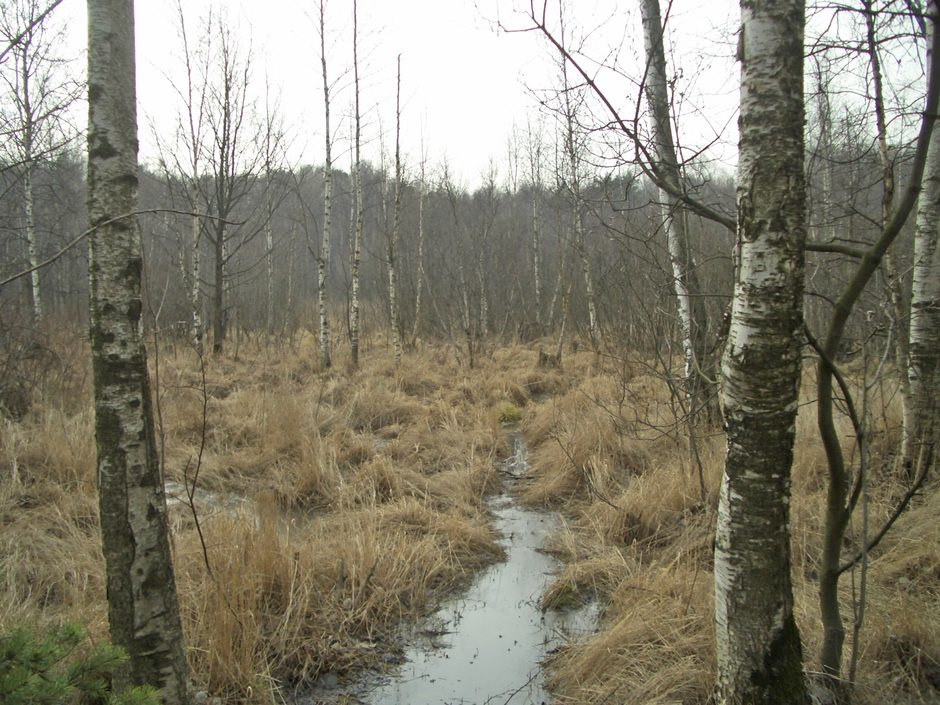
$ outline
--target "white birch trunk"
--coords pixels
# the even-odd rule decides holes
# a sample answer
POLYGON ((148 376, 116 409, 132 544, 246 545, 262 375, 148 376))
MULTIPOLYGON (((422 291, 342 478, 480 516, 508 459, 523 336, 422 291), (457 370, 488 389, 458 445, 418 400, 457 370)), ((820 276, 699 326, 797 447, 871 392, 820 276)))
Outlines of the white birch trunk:
POLYGON ((112 641, 127 651, 129 662, 114 675, 117 692, 131 685, 151 684, 160 690, 161 701, 167 705, 189 705, 187 666, 168 537, 164 490, 157 457, 146 356, 140 330, 142 253, 135 211, 137 206, 137 143, 133 19, 133 3, 126 0, 88 0, 88 89, 89 117, 88 140, 88 216, 92 231, 90 247, 91 327, 101 529, 112 641))
MULTIPOLYGON (((886 228, 892 217, 895 186, 894 166, 889 153, 883 80, 875 26, 875 14, 870 0, 862 0, 866 25, 866 39, 874 101, 883 191, 881 229, 886 228)), ((884 254, 883 265, 891 308, 892 326, 896 331, 894 352, 898 371, 908 370, 909 359, 908 338, 904 323, 905 315, 904 298, 901 288, 901 278, 898 274, 889 251, 884 254)), ((899 378, 902 404, 901 461, 903 466, 909 467, 911 463, 910 426, 912 413, 910 384, 907 375, 902 373, 899 378)))
POLYGON ((422 294, 424 286, 425 273, 424 266, 424 248, 425 244, 424 221, 425 181, 424 164, 422 161, 421 178, 419 186, 418 217, 416 282, 415 299, 415 311, 411 337, 413 342, 417 339, 422 313, 422 294))
POLYGON ((401 68, 399 55, 397 63, 396 102, 396 133, 395 156, 395 189, 393 211, 393 226, 391 236, 388 242, 388 275, 390 323, 391 327, 394 359, 396 366, 400 366, 402 354, 402 336, 398 304, 397 267, 396 260, 401 218, 401 200, 402 174, 400 152, 400 124, 401 118, 400 99, 401 68))
POLYGON ((358 62, 358 24, 357 1, 353 0, 353 50, 355 101, 354 132, 354 196, 355 218, 351 268, 351 291, 349 328, 351 351, 351 364, 354 369, 358 367, 359 359, 359 315, 360 303, 359 299, 361 248, 363 217, 362 183, 360 145, 361 141, 361 123, 358 62))
MULTIPOLYGON (((940 306, 940 220, 940 126, 936 122, 933 127, 916 220, 910 327, 909 366, 908 371, 911 399, 910 449, 911 467, 906 468, 909 478, 914 479, 921 469, 920 464, 930 460, 936 468, 940 433, 940 306)), ((940 10, 937 3, 933 1, 928 4, 928 15, 935 18, 940 10)), ((928 22, 929 32, 936 32, 934 22, 928 22)))
POLYGON ((203 331, 201 289, 201 257, 200 253, 201 243, 201 227, 198 200, 198 194, 194 194, 192 201, 194 213, 192 219, 192 262, 191 314, 192 320, 191 335, 195 349, 199 355, 203 355, 203 331))
POLYGON ((273 334, 275 322, 274 305, 274 259, 273 255, 274 245, 272 222, 272 210, 270 202, 267 207, 267 219, 265 225, 265 249, 266 271, 266 313, 265 330, 269 337, 273 334))
POLYGON ((43 309, 40 282, 39 260, 34 217, 34 198, 32 176, 32 155, 27 153, 24 178, 24 203, 26 222, 26 231, 29 265, 32 270, 30 274, 30 282, 33 314, 34 322, 39 323, 43 318, 43 309))
POLYGON ((739 264, 733 302, 732 319, 722 366, 723 394, 728 441, 725 469, 720 493, 715 546, 715 605, 717 666, 717 701, 720 705, 807 704, 800 639, 794 618, 790 571, 789 497, 802 342, 803 249, 805 238, 805 190, 803 178, 803 3, 798 0, 751 0, 742 3, 741 102, 737 199, 739 264))
POLYGON ((684 361, 685 392, 690 413, 705 406, 708 395, 706 388, 713 371, 707 359, 706 319, 690 249, 687 215, 677 194, 682 191, 682 181, 672 132, 663 43, 663 30, 659 0, 642 0, 641 9, 647 61, 646 96, 650 111, 650 122, 657 170, 661 179, 670 189, 660 189, 662 217, 667 239, 684 361))
POLYGON ((285 313, 283 318, 285 331, 290 326, 293 331, 293 318, 294 292, 294 248, 296 237, 296 224, 292 224, 290 239, 288 243, 287 280, 286 292, 285 313))
POLYGON ((542 291, 540 251, 540 232, 538 206, 538 187, 533 183, 533 192, 531 205, 532 217, 532 253, 533 261, 535 322, 540 335, 543 331, 542 316, 542 291))
POLYGON ((489 304, 486 289, 486 285, 484 267, 484 249, 486 246, 487 238, 485 234, 480 248, 477 253, 476 271, 479 290, 479 331, 482 340, 488 335, 489 329, 489 304))
POLYGON ((581 265, 588 311, 589 336, 593 351, 598 352, 598 339, 597 316, 593 281, 585 248, 585 229, 580 174, 580 158, 575 141, 575 114, 570 98, 566 62, 563 62, 562 67, 565 101, 565 150, 570 171, 568 187, 573 199, 572 213, 575 241, 575 250, 581 265))
POLYGON ((598 322, 593 281, 585 246, 585 231, 580 201, 580 189, 578 189, 576 198, 577 202, 575 220, 575 227, 576 249, 580 261, 585 287, 585 293, 587 302, 589 325, 589 335, 593 351, 598 352, 598 322))
POLYGON ((330 258, 332 223, 332 186, 333 182, 330 119, 330 101, 325 42, 325 0, 320 1, 320 24, 321 58, 324 104, 325 128, 324 198, 324 221, 318 263, 318 306, 319 320, 320 362, 322 368, 330 368, 331 362, 327 293, 327 281, 330 258))

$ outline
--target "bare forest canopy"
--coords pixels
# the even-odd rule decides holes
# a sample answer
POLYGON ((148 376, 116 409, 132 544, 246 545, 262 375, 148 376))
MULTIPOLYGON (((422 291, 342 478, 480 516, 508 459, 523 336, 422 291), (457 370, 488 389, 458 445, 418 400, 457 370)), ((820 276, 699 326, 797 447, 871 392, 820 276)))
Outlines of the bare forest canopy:
MULTIPOLYGON (((425 309, 418 333, 422 337, 462 336, 462 289, 466 287, 477 330, 526 339, 536 338, 561 324, 562 282, 571 282, 570 325, 584 333, 588 327, 583 282, 572 248, 571 193, 562 184, 551 188, 522 182, 513 190, 492 181, 469 193, 439 174, 428 174, 427 184, 406 180, 402 190, 400 274, 402 328, 412 330, 416 292, 419 200, 425 238, 423 270, 425 309), (533 212, 537 213, 543 293, 537 317, 533 264, 533 212), (488 320, 479 320, 481 295, 489 300, 488 320)), ((249 333, 266 330, 268 301, 266 229, 273 233, 274 330, 315 329, 316 269, 322 227, 323 167, 308 166, 249 179, 243 198, 227 217, 226 318, 249 333)), ((583 187, 587 259, 596 279, 600 324, 609 334, 638 347, 656 346, 676 326, 666 238, 658 217, 659 191, 641 175, 615 178, 596 178, 583 187)), ((145 253, 146 323, 166 333, 186 333, 190 317, 192 207, 184 180, 144 168, 140 175, 140 221, 145 253)), ((84 163, 67 153, 35 167, 37 249, 41 260, 55 254, 84 230, 84 163)), ((392 214, 386 202, 391 176, 368 164, 363 169, 364 203, 362 295, 367 305, 366 325, 376 330, 387 327, 386 240, 392 229, 392 214)), ((814 215, 819 228, 842 228, 860 242, 873 239, 877 231, 871 223, 880 206, 879 184, 867 178, 877 169, 873 155, 862 153, 833 156, 836 213, 814 215)), ((691 222, 693 248, 703 284, 711 330, 717 330, 731 296, 733 233, 698 217, 691 222)), ((334 315, 342 319, 348 306, 353 185, 347 172, 335 171, 329 291, 334 315)), ((87 315, 87 248, 79 244, 44 270, 42 288, 51 314, 81 320, 87 315)), ((28 268, 20 169, 11 166, 0 174, 4 236, 0 242, 4 277, 28 268)), ((810 271, 808 299, 810 313, 836 294, 843 280, 840 255, 827 255, 810 271)), ((733 213, 734 182, 727 174, 702 177, 697 197, 726 213, 733 213)), ((29 315, 29 279, 24 277, 0 291, 6 315, 29 315)), ((854 337, 867 331, 868 319, 885 316, 878 290, 865 303, 854 337)), ((201 221, 203 261, 210 263, 214 220, 201 221)), ((212 269, 206 268, 200 284, 207 302, 214 285, 212 269)), ((909 237, 899 247, 902 271, 909 270, 909 237)), ((211 205, 213 182, 207 176, 198 185, 211 205)))

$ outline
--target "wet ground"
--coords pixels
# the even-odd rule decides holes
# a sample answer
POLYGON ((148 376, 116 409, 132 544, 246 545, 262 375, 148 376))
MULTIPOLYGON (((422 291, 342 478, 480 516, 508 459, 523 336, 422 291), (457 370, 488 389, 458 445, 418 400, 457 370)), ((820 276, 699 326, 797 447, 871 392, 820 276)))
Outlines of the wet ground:
MULTIPOLYGON (((592 631, 596 622, 596 609, 592 604, 575 611, 540 610, 539 599, 558 562, 540 550, 558 520, 557 515, 517 507, 507 493, 490 501, 496 527, 503 537, 506 559, 481 573, 465 593, 445 603, 435 614, 406 635, 405 663, 391 672, 369 672, 346 684, 333 677, 322 678, 317 689, 297 701, 298 705, 312 705, 320 703, 360 703, 367 705, 535 705, 551 702, 545 688, 540 663, 550 651, 568 640, 592 631)), ((513 454, 504 467, 510 481, 523 475, 527 469, 525 448, 521 435, 512 432, 513 454)))

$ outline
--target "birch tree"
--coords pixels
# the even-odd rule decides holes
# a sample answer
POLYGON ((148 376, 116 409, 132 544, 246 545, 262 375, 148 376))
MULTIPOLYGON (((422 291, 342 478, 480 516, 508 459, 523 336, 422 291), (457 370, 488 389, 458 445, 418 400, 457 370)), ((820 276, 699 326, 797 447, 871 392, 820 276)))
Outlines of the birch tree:
POLYGON ((358 6, 356 0, 353 0, 353 57, 354 91, 353 187, 354 193, 353 200, 354 216, 353 237, 351 253, 351 292, 349 322, 349 331, 351 351, 351 364, 354 369, 358 367, 359 359, 359 324, 360 302, 359 298, 361 249, 363 222, 363 199, 361 153, 361 123, 358 48, 358 6))
POLYGON ((203 220, 207 210, 206 199, 201 187, 207 144, 208 78, 212 49, 213 21, 211 14, 205 21, 203 39, 194 46, 191 42, 181 0, 176 5, 179 36, 182 46, 183 77, 172 86, 181 104, 177 119, 173 146, 160 145, 161 157, 166 173, 167 184, 173 184, 177 179, 182 180, 185 200, 191 212, 188 275, 184 280, 189 282, 190 334, 194 348, 201 355, 204 349, 204 334, 201 249, 204 224, 203 220))
POLYGON ((396 366, 400 365, 402 353, 402 336, 398 300, 398 273, 396 257, 401 224, 402 167, 401 163, 400 144, 401 111, 400 106, 401 72, 400 54, 397 59, 396 98, 395 157, 395 176, 392 231, 387 240, 387 255, 389 310, 393 347, 393 353, 396 366))
POLYGON ((543 293, 541 253, 541 233, 539 213, 539 202, 542 189, 542 173, 541 169, 542 153, 542 133, 540 124, 534 128, 529 122, 526 135, 526 154, 528 169, 528 178, 531 191, 530 199, 531 215, 531 251, 533 275, 535 322, 539 335, 543 334, 543 293))
POLYGON ((412 346, 414 345, 418 334, 421 321, 422 309, 422 297, 426 276, 424 263, 425 255, 425 203, 427 190, 426 175, 426 156, 422 140, 422 154, 418 186, 418 212, 417 235, 416 270, 414 306, 414 317, 411 335, 412 346))
POLYGON ((329 271, 332 225, 332 188, 333 184, 332 163, 332 137, 330 125, 330 100, 331 88, 328 77, 326 51, 325 0, 320 0, 319 5, 319 25, 321 66, 324 104, 325 136, 324 142, 325 150, 323 173, 324 190, 323 201, 323 230, 320 248, 317 258, 317 279, 319 326, 320 356, 321 367, 328 369, 331 365, 331 357, 327 297, 327 276, 329 271))
POLYGON ((115 676, 116 691, 145 683, 159 688, 165 705, 189 704, 188 677, 168 534, 164 490, 157 457, 146 356, 141 334, 141 242, 136 216, 138 182, 133 3, 129 0, 88 0, 88 216, 92 232, 90 246, 91 330, 100 517, 112 641, 126 650, 130 661, 115 676))
POLYGON ((802 344, 803 249, 806 233, 803 164, 803 50, 804 4, 798 0, 750 0, 741 3, 742 26, 738 57, 741 63, 740 133, 737 196, 737 269, 731 324, 722 365, 723 398, 727 435, 727 452, 719 499, 715 549, 715 609, 717 664, 717 700, 721 705, 800 704, 809 703, 803 676, 800 636, 794 619, 790 569, 789 499, 802 344))
MULTIPOLYGON (((912 466, 907 469, 908 477, 913 481, 918 475, 926 472, 932 463, 935 467, 940 437, 940 332, 940 214, 940 128, 935 121, 931 129, 931 136, 918 208, 914 245, 914 258, 910 324, 909 366, 908 371, 911 400, 911 412, 908 439, 912 466)), ((933 46, 937 30, 936 23, 940 6, 933 0, 928 3, 927 13, 931 20, 928 24, 928 51, 937 51, 933 46)))
POLYGON ((34 322, 41 322, 44 312, 40 267, 40 248, 36 229, 34 173, 37 164, 61 151, 74 136, 74 130, 68 125, 67 113, 81 92, 81 85, 68 77, 69 64, 58 54, 64 36, 52 26, 51 16, 37 0, 9 0, 0 5, 0 38, 9 44, 10 63, 0 69, 0 84, 4 87, 7 98, 0 111, 0 133, 4 137, 0 151, 7 164, 13 165, 21 172, 23 221, 29 267, 29 291, 34 322))
MULTIPOLYGON (((564 184, 571 197, 571 211, 574 251, 578 258, 584 283, 588 315, 588 332, 592 348, 596 353, 599 348, 597 311, 593 279, 585 245, 586 228, 585 223, 585 206, 582 192, 583 182, 582 140, 576 129, 577 106, 572 96, 574 92, 568 78, 568 61, 562 55, 561 64, 563 82, 562 87, 563 148, 565 160, 564 184)), ((564 25, 562 21, 561 34, 564 39, 564 25)))
POLYGON ((672 129, 663 40, 664 31, 659 0, 641 0, 641 10, 647 66, 644 88, 648 108, 656 170, 667 186, 660 189, 662 221, 665 229, 685 365, 684 375, 688 412, 694 415, 697 410, 706 408, 715 372, 709 358, 707 335, 707 318, 691 252, 687 211, 676 194, 683 191, 682 182, 672 129))

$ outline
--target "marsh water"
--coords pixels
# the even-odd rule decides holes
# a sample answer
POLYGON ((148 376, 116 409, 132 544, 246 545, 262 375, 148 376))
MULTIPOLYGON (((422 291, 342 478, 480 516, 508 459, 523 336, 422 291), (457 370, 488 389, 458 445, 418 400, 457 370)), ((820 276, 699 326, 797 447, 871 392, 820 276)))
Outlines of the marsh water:
MULTIPOLYGON (((406 640, 405 663, 390 673, 371 672, 344 686, 332 679, 327 689, 321 689, 306 703, 337 702, 340 697, 368 705, 537 705, 550 702, 540 664, 549 652, 567 640, 593 631, 597 609, 591 604, 577 610, 540 610, 539 598, 559 563, 540 549, 559 519, 553 514, 517 507, 507 493, 493 499, 490 506, 506 552, 505 560, 484 570, 463 594, 447 602, 429 619, 422 622, 406 640)), ((523 476, 527 468, 526 449, 520 433, 509 433, 514 452, 503 468, 511 478, 523 476)))

